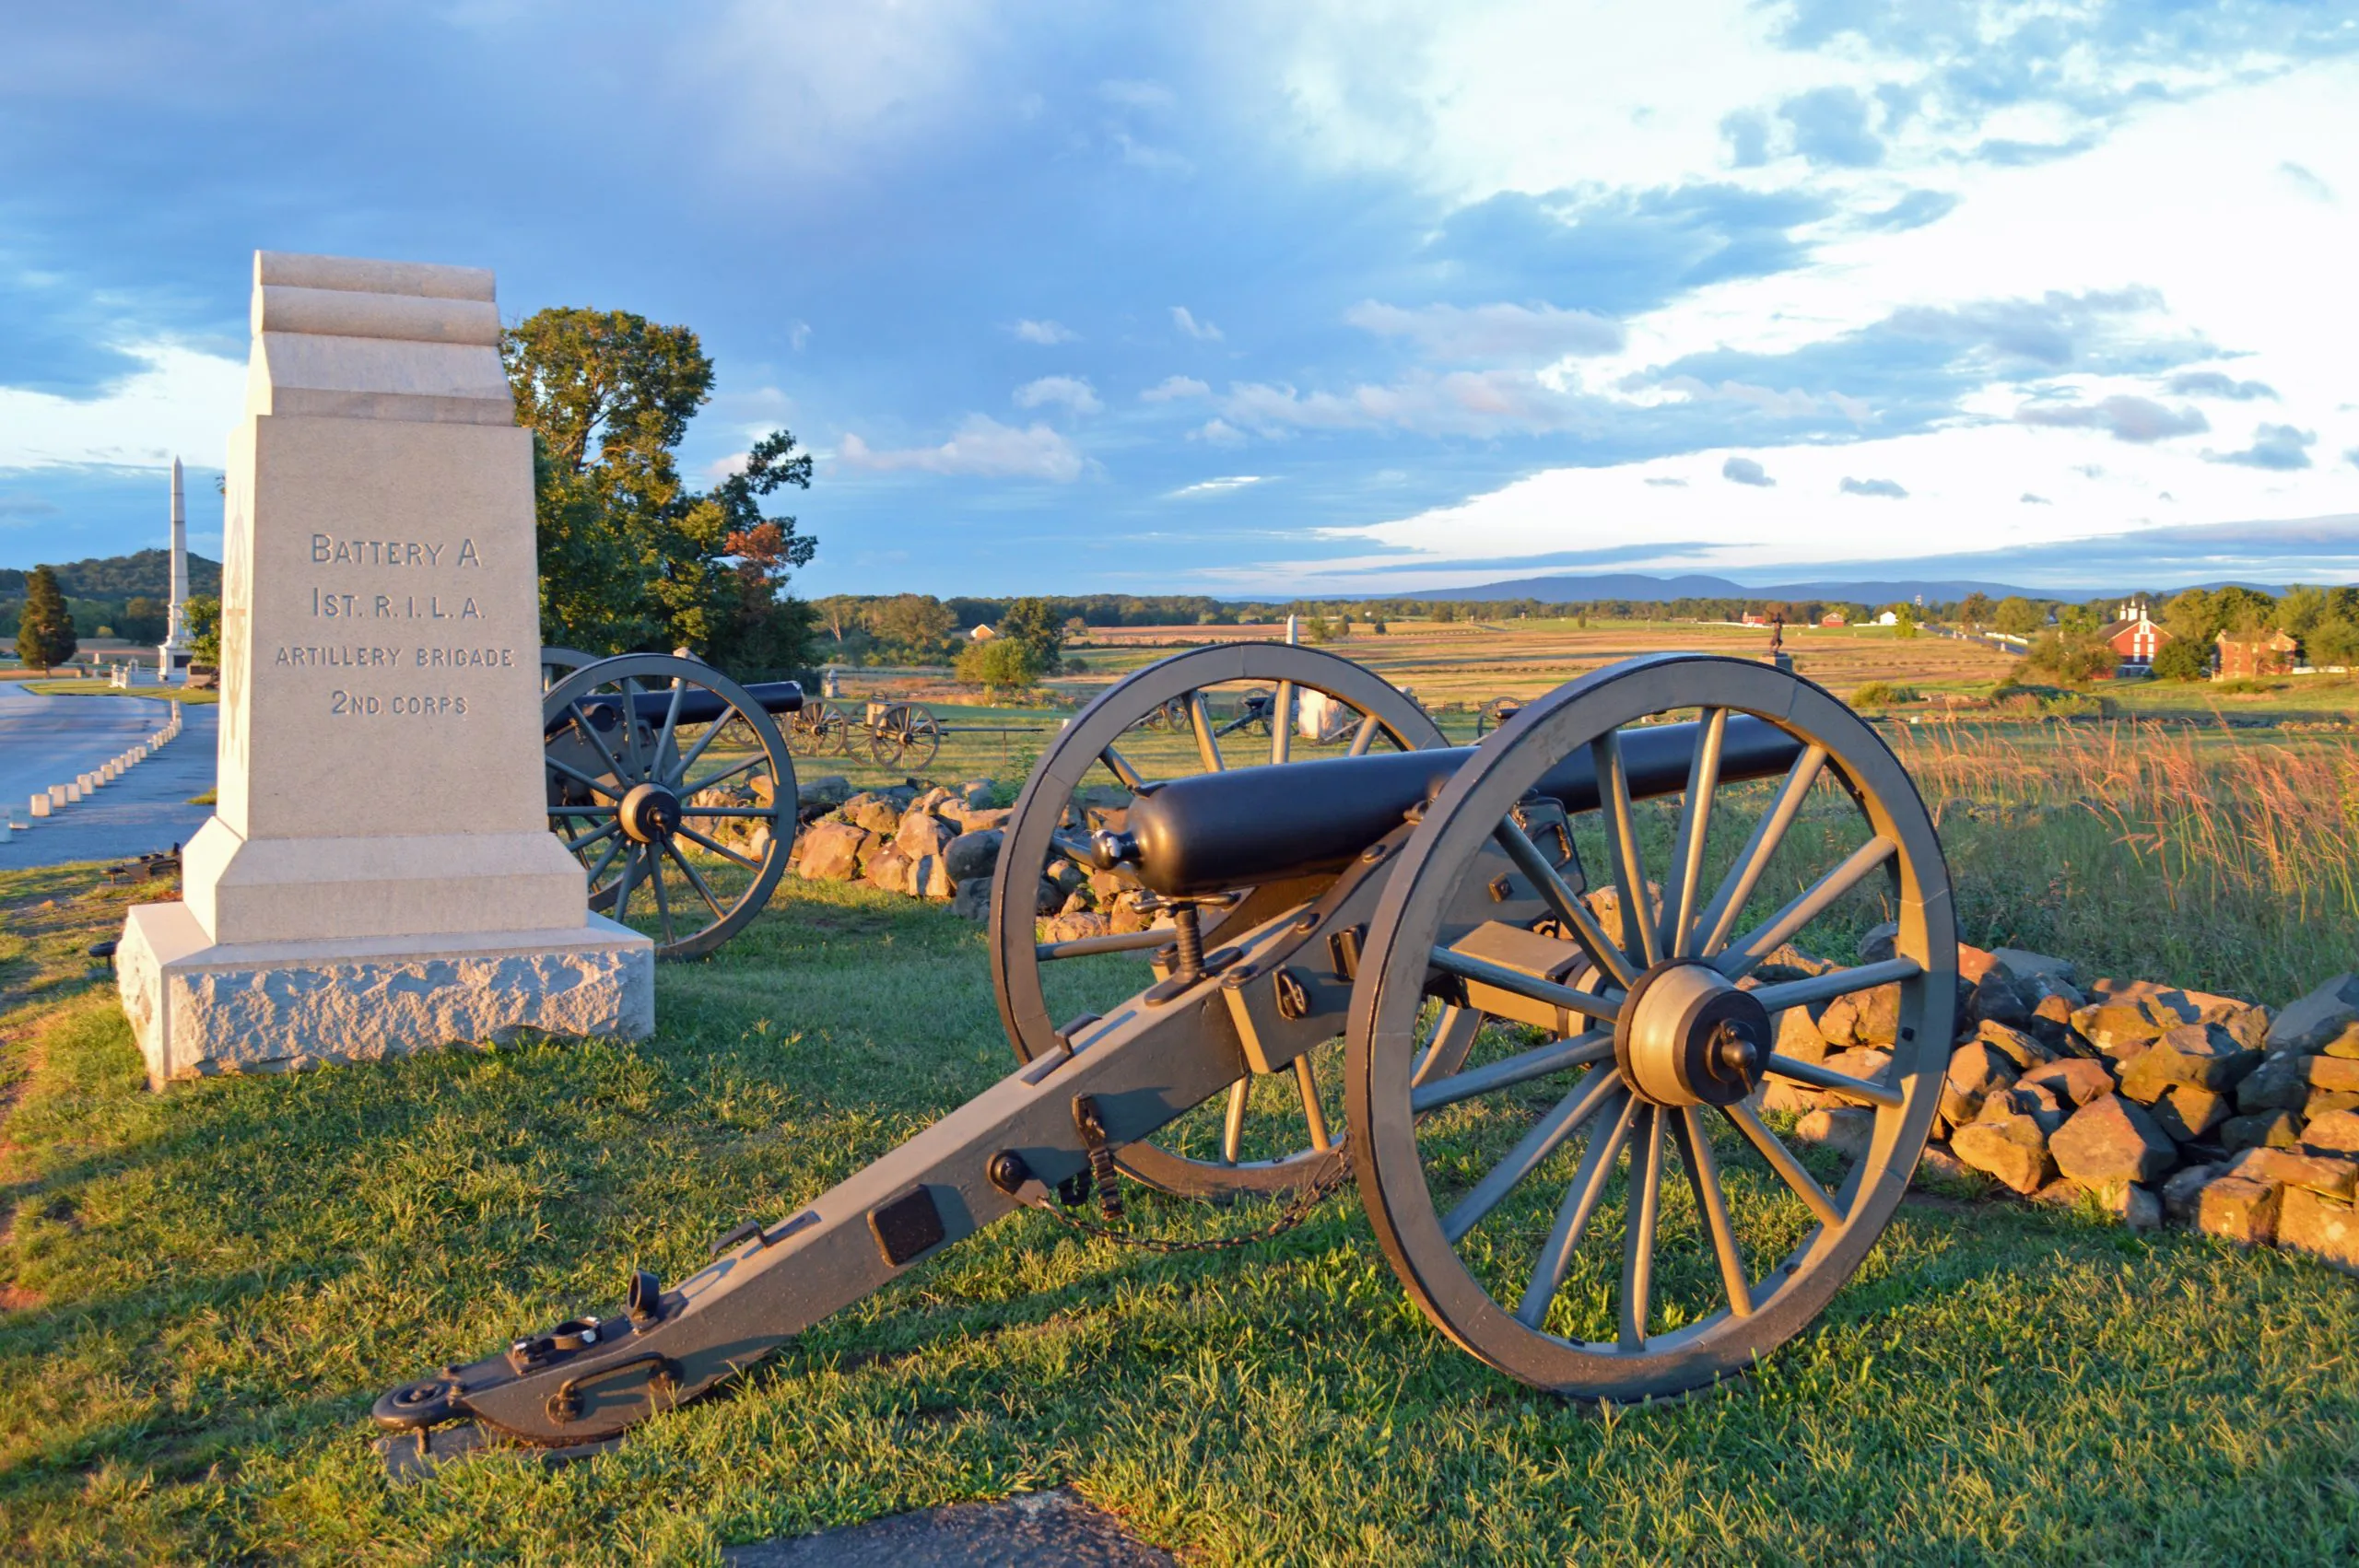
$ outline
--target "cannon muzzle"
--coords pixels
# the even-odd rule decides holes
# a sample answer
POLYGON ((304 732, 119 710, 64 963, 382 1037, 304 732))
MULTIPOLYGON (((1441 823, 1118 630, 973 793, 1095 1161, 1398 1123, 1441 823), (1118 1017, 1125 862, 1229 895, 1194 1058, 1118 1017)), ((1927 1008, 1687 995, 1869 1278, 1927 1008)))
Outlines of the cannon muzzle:
MULTIPOLYGON (((1132 803, 1123 835, 1108 836, 1098 853, 1129 861, 1144 887, 1168 897, 1185 897, 1340 870, 1402 821, 1405 813, 1437 794, 1475 749, 1456 747, 1365 755, 1195 775, 1158 785, 1132 803)), ((1634 801, 1684 791, 1697 735, 1692 722, 1631 727, 1620 731, 1620 746, 1634 801)), ((1732 714, 1726 726, 1719 778, 1731 782, 1778 776, 1802 753, 1802 743, 1767 720, 1732 714)), ((1595 809, 1600 801, 1592 757, 1585 748, 1567 757, 1542 779, 1538 791, 1560 802, 1569 814, 1595 809)))

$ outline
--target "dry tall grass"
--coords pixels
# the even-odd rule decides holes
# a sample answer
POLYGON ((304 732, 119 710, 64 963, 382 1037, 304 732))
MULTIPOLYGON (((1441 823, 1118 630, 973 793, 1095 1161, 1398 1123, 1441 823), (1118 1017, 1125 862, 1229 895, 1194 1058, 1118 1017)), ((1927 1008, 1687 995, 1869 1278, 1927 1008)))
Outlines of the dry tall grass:
POLYGON ((2359 750, 2347 739, 2259 739, 2130 721, 2023 731, 1942 725, 1902 730, 1895 743, 1942 827, 1967 932, 1986 941, 2047 945, 2100 973, 2174 981, 2278 1004, 2331 975, 2359 966, 2359 750))

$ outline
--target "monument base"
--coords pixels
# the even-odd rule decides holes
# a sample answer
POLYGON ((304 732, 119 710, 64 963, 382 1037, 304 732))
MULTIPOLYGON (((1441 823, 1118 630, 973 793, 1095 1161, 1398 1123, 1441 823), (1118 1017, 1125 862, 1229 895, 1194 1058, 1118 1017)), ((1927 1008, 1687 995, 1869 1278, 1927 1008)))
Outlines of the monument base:
POLYGON ((642 1038, 653 1030, 653 945, 650 938, 593 913, 584 926, 560 930, 216 945, 185 903, 133 907, 116 954, 120 994, 147 1061, 150 1086, 216 1073, 295 1071, 317 1065, 374 1059, 455 1044, 488 1045, 528 1034, 642 1038))

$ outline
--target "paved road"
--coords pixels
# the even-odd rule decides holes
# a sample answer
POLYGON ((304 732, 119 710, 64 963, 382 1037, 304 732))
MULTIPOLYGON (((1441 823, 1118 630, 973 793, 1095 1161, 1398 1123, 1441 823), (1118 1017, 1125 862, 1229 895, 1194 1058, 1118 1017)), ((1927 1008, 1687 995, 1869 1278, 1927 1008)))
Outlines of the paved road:
MULTIPOLYGON (((189 799, 214 788, 218 710, 216 706, 189 704, 182 734, 111 784, 0 845, 0 869, 18 869, 83 860, 119 860, 186 841, 210 814, 210 807, 188 805, 189 799)), ((170 715, 165 700, 94 696, 44 696, 25 692, 15 682, 0 682, 0 810, 16 824, 29 824, 29 802, 32 793, 92 769, 159 728, 170 715)))

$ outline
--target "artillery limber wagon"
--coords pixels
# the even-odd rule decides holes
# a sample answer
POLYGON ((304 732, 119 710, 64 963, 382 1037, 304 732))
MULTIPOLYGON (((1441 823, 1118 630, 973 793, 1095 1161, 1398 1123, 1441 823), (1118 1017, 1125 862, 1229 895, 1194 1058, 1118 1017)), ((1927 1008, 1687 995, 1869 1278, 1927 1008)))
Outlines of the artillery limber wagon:
POLYGON ((578 1453, 710 1388, 963 1238, 1021 1210, 1100 1205, 1103 1224, 1127 1231, 1126 1183, 1221 1202, 1256 1197, 1295 1213, 1348 1177, 1402 1287, 1444 1335, 1502 1374, 1564 1395, 1617 1402, 1691 1391, 1743 1371, 1804 1328, 1858 1267, 1899 1202, 1932 1121, 1954 1026, 1955 950, 1947 880, 1933 828, 1904 771, 1872 730, 1824 690, 1764 663, 1681 654, 1599 670, 1523 706, 1476 748, 1451 748, 1418 707, 1365 669, 1314 649, 1251 643, 1192 650, 1134 673, 1075 717, 1041 757, 1005 828, 987 934, 1001 1016, 1020 1064, 1006 1079, 804 1206, 741 1216, 703 1270, 675 1284, 640 1271, 616 1304, 391 1391, 375 1407, 401 1466, 493 1440, 578 1453), (1785 1014, 1879 991, 1897 1017, 1888 1058, 1864 1065, 1780 1044, 1785 1014), (1776 1083, 1806 1085, 1850 1106, 1847 1146, 1805 1145, 1761 1106, 1776 1083), (1043 892, 1081 872, 1109 892, 1101 930, 1042 941, 1043 892), (1248 756, 1211 717, 1213 696, 1244 685, 1271 692, 1273 721, 1248 756), (1346 704, 1362 717, 1335 746, 1298 745, 1291 720, 1302 692, 1346 704), (1896 925, 1888 945, 1844 966, 1813 959, 1881 918, 1896 925), (1123 807, 1075 809, 1109 778, 1128 793, 1123 807))

